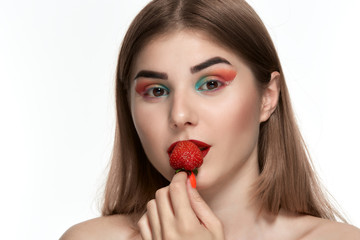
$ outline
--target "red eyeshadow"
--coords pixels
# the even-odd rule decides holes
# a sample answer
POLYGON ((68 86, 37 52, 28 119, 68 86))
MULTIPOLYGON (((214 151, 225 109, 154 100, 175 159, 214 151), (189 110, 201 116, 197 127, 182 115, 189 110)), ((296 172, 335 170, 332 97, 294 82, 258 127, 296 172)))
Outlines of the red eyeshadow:
POLYGON ((211 75, 217 76, 221 77, 224 81, 230 81, 234 80, 235 76, 236 78, 237 72, 235 70, 231 69, 217 69, 219 70, 215 70, 211 75))
POLYGON ((154 83, 154 81, 144 80, 140 81, 138 81, 136 82, 135 91, 140 94, 142 94, 146 89, 146 87, 154 83))

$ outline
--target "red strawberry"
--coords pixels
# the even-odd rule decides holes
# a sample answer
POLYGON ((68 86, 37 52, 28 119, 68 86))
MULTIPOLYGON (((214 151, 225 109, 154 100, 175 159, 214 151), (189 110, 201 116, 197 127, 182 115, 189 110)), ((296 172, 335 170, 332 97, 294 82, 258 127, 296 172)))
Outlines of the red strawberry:
POLYGON ((187 171, 192 171, 197 168, 198 168, 202 165, 203 161, 203 157, 202 153, 199 148, 195 144, 190 141, 181 141, 177 143, 170 156, 170 166, 176 170, 183 169, 187 171))

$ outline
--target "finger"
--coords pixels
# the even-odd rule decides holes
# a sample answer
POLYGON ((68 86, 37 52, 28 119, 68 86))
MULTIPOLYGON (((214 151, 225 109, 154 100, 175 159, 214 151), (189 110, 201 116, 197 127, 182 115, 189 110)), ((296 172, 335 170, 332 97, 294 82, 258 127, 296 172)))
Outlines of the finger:
POLYGON ((174 221, 174 213, 171 202, 170 197, 169 191, 169 187, 167 186, 156 191, 155 195, 156 203, 160 221, 162 231, 163 230, 168 229, 168 227, 172 225, 174 221))
POLYGON ((152 200, 147 203, 147 214, 151 229, 152 237, 154 239, 161 239, 161 227, 158 212, 157 205, 155 199, 152 200))
POLYGON ((196 217, 191 207, 188 194, 187 191, 187 177, 188 179, 187 173, 183 172, 178 172, 180 173, 175 174, 169 186, 169 191, 172 205, 175 216, 178 219, 182 219, 188 221, 192 219, 190 218, 196 218, 196 217))
POLYGON ((152 238, 151 228, 150 225, 147 214, 145 213, 140 219, 137 224, 140 230, 140 233, 143 240, 151 240, 152 238))
POLYGON ((222 229, 222 225, 218 218, 215 215, 211 209, 203 199, 195 188, 192 187, 190 182, 188 179, 187 184, 187 189, 191 206, 197 217, 201 222, 207 229, 214 229, 219 231, 222 229))

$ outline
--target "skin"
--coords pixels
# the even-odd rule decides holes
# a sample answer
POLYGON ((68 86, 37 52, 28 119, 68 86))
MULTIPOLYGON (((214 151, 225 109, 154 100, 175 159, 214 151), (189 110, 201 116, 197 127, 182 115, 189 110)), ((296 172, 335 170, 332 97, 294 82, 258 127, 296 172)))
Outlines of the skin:
MULTIPOLYGON (((269 118, 276 107, 279 94, 279 73, 273 71, 269 85, 261 94, 256 86, 254 77, 248 66, 232 51, 216 44, 206 34, 187 30, 175 32, 161 36, 148 43, 138 56, 135 63, 131 88, 131 109, 134 122, 145 151, 150 161, 161 174, 171 181, 170 186, 157 190, 155 199, 148 203, 147 213, 139 220, 138 229, 133 229, 127 216, 102 217, 79 224, 69 229, 61 239, 191 239, 306 239, 360 239, 360 231, 355 227, 309 216, 297 215, 281 211, 276 217, 263 211, 259 214, 259 204, 250 198, 250 187, 257 177, 259 171, 257 161, 257 144, 259 124, 269 118), (212 146, 206 157, 197 177, 197 189, 192 189, 185 173, 174 174, 174 170, 169 166, 167 149, 173 142, 187 139, 197 139, 212 146), (218 84, 202 85, 197 82, 204 77, 212 76, 225 71, 236 71, 236 77, 228 77, 225 85, 218 84), (218 63, 195 73, 191 71, 192 67, 214 57, 220 57, 231 63, 218 63), (143 70, 160 72, 167 75, 167 80, 145 76, 135 77, 143 70)), ((212 77, 208 79, 219 79, 212 77)))

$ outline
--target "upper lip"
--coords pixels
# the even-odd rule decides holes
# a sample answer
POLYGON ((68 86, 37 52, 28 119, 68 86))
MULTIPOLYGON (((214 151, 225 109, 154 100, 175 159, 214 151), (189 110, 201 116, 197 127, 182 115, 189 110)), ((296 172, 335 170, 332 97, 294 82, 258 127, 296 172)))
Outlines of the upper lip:
MULTIPOLYGON (((190 139, 191 140, 187 140, 195 144, 201 151, 203 155, 203 157, 205 157, 209 150, 211 146, 212 145, 210 145, 198 140, 190 139)), ((177 143, 181 141, 176 141, 178 142, 175 142, 169 147, 167 152, 169 156, 169 158, 171 154, 177 143)), ((185 140, 181 140, 184 141, 186 141, 185 140)))

